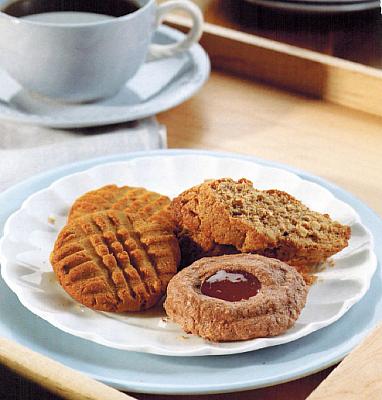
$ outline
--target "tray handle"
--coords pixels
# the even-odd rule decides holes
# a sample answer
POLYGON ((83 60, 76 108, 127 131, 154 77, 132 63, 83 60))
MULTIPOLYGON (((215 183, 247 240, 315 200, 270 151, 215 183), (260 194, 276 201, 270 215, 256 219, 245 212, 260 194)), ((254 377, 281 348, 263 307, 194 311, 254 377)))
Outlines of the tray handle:
POLYGON ((63 365, 47 357, 33 351, 13 341, 0 337, 0 362, 18 374, 44 387, 48 390, 65 399, 76 400, 136 400, 136 399, 106 385, 92 379, 77 371, 63 365))

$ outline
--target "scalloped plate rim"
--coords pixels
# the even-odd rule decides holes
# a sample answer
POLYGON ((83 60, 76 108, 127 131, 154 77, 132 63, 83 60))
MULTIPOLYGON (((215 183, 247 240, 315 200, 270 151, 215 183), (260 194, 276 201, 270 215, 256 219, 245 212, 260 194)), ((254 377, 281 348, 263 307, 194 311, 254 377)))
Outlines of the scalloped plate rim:
MULTIPOLYGON (((91 340, 106 346, 126 350, 146 352, 154 354, 177 356, 195 356, 206 355, 235 354, 281 344, 287 343, 292 339, 281 340, 280 343, 270 343, 264 346, 251 348, 231 349, 210 348, 208 345, 200 347, 196 350, 187 351, 180 353, 177 351, 173 353, 167 349, 163 352, 155 346, 149 345, 122 345, 116 346, 103 337, 93 333, 78 336, 90 340, 91 340)), ((111 164, 130 162, 134 157, 129 160, 113 161, 91 167, 85 170, 66 175, 54 181, 47 187, 33 193, 24 200, 20 208, 9 217, 4 227, 4 235, 0 242, 0 249, 2 249, 4 241, 10 229, 10 222, 12 222, 12 217, 21 210, 27 208, 29 201, 36 196, 53 188, 66 180, 71 180, 74 176, 90 174, 93 169, 108 167, 111 164)), ((352 211, 356 217, 356 221, 362 225, 368 235, 370 243, 368 247, 372 259, 371 262, 373 264, 371 278, 374 273, 377 265, 375 253, 372 251, 374 244, 373 235, 362 223, 358 213, 348 204, 336 198, 331 191, 315 182, 309 181, 295 173, 275 165, 267 166, 260 164, 254 160, 249 159, 250 162, 255 162, 260 168, 281 170, 284 173, 297 177, 300 183, 306 181, 324 190, 326 195, 338 202, 346 204, 352 211)), ((370 286, 371 277, 356 297, 345 300, 337 314, 328 320, 310 323, 304 327, 303 331, 308 330, 309 332, 298 335, 292 340, 296 340, 310 333, 329 325, 334 322, 347 312, 350 308, 362 298, 370 286), (313 329, 309 329, 312 325, 316 327, 313 329)), ((25 304, 22 293, 12 285, 4 274, 4 268, 2 268, 1 273, 6 282, 17 295, 20 301, 24 306, 37 315, 43 318, 53 325, 62 330, 73 335, 77 336, 79 332, 63 326, 46 316, 53 313, 37 310, 29 305, 25 304)), ((1 260, 6 262, 1 254, 1 260)), ((192 153, 189 155, 193 156, 196 154, 192 153)), ((144 153, 141 158, 145 158, 144 153)), ((180 154, 183 156, 188 154, 180 154)), ((148 154, 147 157, 152 158, 148 154)))

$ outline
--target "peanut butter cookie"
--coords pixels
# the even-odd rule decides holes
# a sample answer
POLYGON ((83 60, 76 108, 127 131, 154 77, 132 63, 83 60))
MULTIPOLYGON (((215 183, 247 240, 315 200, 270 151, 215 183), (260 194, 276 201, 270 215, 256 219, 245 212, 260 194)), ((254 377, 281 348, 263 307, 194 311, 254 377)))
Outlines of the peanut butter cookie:
POLYGON ((203 183, 184 192, 172 201, 170 210, 178 227, 180 243, 186 243, 182 248, 183 259, 189 257, 189 249, 198 249, 200 255, 208 254, 215 249, 224 251, 224 246, 232 246, 240 252, 254 252, 279 259, 297 267, 308 267, 318 264, 347 246, 350 235, 350 228, 330 219, 329 214, 321 214, 311 210, 299 201, 287 193, 279 190, 256 190, 251 182, 243 178, 237 182, 228 178, 203 183))
POLYGON ((123 210, 129 213, 136 213, 141 215, 145 219, 158 221, 170 227, 174 228, 174 224, 168 211, 168 207, 170 203, 170 199, 168 197, 155 192, 149 191, 143 188, 126 186, 119 187, 115 185, 107 185, 84 194, 75 200, 69 212, 68 221, 72 221, 75 219, 97 211, 101 211, 110 209, 123 210))
POLYGON ((242 340, 279 335, 292 326, 299 316, 305 304, 308 292, 308 287, 299 273, 292 267, 281 261, 257 255, 247 254, 239 254, 216 257, 203 258, 197 261, 177 274, 170 282, 167 289, 167 297, 164 305, 167 315, 187 332, 196 334, 204 338, 214 341, 231 341, 242 340))
POLYGON ((98 310, 118 312, 143 310, 152 307, 164 294, 169 281, 176 272, 180 257, 178 242, 173 232, 156 221, 149 221, 136 214, 129 214, 123 211, 115 210, 106 210, 85 215, 75 219, 67 224, 58 235, 51 257, 51 262, 55 273, 61 285, 74 299, 87 306, 98 310))

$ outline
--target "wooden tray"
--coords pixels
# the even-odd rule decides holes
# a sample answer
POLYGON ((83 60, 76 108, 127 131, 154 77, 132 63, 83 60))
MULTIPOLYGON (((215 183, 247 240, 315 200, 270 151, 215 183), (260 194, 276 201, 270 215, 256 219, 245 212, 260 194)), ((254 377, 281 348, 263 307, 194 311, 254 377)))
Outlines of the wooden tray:
MULTIPOLYGON (((382 70, 377 69, 316 52, 281 43, 261 37, 208 23, 205 23, 204 34, 200 42, 210 56, 213 68, 236 74, 276 85, 285 89, 372 114, 382 116, 382 70)), ((190 19, 176 15, 171 15, 167 20, 170 25, 184 31, 190 27, 190 19)))
MULTIPOLYGON (((382 107, 379 103, 382 73, 377 70, 347 61, 210 24, 206 24, 202 44, 211 57, 213 69, 211 79, 205 88, 194 98, 174 109, 160 115, 158 119, 168 127, 170 147, 194 147, 243 152, 291 164, 329 179, 351 191, 373 206, 382 214, 379 185, 382 166, 382 135, 380 135, 381 119, 355 110, 363 111, 378 116, 382 116, 382 107), (361 130, 365 135, 365 140, 357 146, 353 145, 361 130), (266 82, 287 90, 279 90, 257 82, 266 82), (304 96, 294 95, 287 91, 304 94, 304 96), (284 113, 292 107, 294 112, 284 113), (334 105, 339 104, 352 110, 334 105)), ((20 374, 36 381, 58 394, 70 398, 111 398, 112 394, 100 391, 105 390, 78 376, 73 376, 60 365, 54 365, 4 340, 0 341, 0 361, 20 374), (30 362, 25 362, 30 357, 30 362)), ((328 372, 324 372, 295 382, 235 395, 237 399, 293 398, 299 400, 306 397, 328 372)), ((188 19, 173 15, 168 23, 185 31, 189 25, 188 19)), ((378 372, 377 368, 371 367, 370 360, 366 360, 370 367, 363 372, 378 372)), ((373 380, 364 374, 361 381, 365 385, 373 380)), ((314 399, 327 398, 319 392, 314 399)), ((343 381, 348 390, 349 380, 343 381)))

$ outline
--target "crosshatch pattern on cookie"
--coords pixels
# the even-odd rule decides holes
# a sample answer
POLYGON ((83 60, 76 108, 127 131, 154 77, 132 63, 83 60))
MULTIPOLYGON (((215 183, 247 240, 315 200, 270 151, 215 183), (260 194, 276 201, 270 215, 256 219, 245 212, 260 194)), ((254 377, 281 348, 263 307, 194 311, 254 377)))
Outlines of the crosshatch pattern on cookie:
POLYGON ((138 213, 143 215, 150 220, 158 220, 169 225, 170 217, 167 208, 170 203, 170 199, 166 196, 138 187, 131 187, 127 186, 119 187, 115 185, 107 185, 97 189, 86 193, 77 199, 73 204, 70 210, 68 220, 69 222, 93 212, 101 211, 109 209, 124 210, 130 213, 138 213))
POLYGON ((163 296, 170 278, 176 273, 179 260, 179 249, 177 241, 173 233, 157 222, 148 222, 137 215, 130 215, 124 212, 115 210, 109 210, 90 214, 74 221, 63 228, 58 237, 51 256, 51 261, 55 272, 62 286, 73 298, 87 306, 98 310, 119 312, 128 311, 138 311, 151 307, 163 296))

